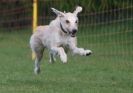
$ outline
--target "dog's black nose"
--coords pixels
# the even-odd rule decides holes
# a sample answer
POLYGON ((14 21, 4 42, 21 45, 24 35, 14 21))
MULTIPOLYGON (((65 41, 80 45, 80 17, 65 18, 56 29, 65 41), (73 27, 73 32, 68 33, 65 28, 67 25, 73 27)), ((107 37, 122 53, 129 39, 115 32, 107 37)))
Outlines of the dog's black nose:
POLYGON ((72 32, 74 35, 77 31, 77 29, 73 29, 72 32))

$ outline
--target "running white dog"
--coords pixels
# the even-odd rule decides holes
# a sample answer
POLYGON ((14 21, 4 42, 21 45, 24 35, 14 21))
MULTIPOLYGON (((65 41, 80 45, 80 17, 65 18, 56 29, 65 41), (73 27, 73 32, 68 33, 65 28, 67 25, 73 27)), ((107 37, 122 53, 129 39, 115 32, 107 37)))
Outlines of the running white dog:
POLYGON ((58 17, 54 20, 52 20, 50 24, 45 26, 38 26, 35 33, 31 36, 30 43, 31 48, 33 52, 34 52, 36 56, 35 63, 35 67, 34 71, 37 75, 40 71, 40 62, 42 58, 44 49, 47 48, 49 50, 50 56, 50 61, 51 63, 55 61, 55 55, 59 55, 60 58, 63 63, 67 63, 67 56, 65 52, 65 48, 67 47, 68 49, 72 51, 73 54, 78 54, 83 56, 87 56, 91 54, 92 53, 91 50, 85 50, 82 48, 78 48, 77 46, 76 33, 78 30, 78 19, 77 15, 82 11, 82 7, 78 6, 74 12, 72 13, 69 12, 67 13, 64 12, 64 13, 53 8, 51 8, 53 11, 57 16, 58 17))

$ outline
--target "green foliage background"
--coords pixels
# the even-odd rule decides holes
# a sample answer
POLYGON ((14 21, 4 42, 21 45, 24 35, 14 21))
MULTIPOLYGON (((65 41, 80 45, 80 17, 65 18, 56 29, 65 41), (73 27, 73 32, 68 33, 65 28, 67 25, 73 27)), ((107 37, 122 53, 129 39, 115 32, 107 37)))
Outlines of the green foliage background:
MULTIPOLYGON (((64 10, 67 11, 74 10, 77 5, 78 5, 82 6, 84 11, 83 12, 82 14, 88 14, 90 13, 102 11, 114 9, 118 9, 127 7, 131 7, 133 5, 133 1, 131 0, 38 0, 38 5, 39 23, 43 23, 45 20, 45 22, 50 19, 46 19, 51 16, 51 12, 50 8, 53 7, 54 7, 62 11, 64 10)), ((34 0, 0 0, 0 26, 1 28, 5 27, 4 28, 8 26, 10 28, 15 27, 19 25, 19 26, 23 26, 32 25, 32 11, 33 5, 32 7, 33 1, 34 0)), ((86 17, 88 17, 87 15, 86 17)))

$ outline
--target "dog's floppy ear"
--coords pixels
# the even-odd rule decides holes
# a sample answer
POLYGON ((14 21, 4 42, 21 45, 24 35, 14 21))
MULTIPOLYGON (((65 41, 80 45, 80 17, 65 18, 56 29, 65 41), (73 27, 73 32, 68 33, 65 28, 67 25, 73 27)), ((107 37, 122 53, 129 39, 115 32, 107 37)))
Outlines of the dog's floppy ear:
POLYGON ((81 6, 77 6, 75 11, 73 13, 76 15, 82 11, 82 7, 81 6))
POLYGON ((63 12, 56 10, 58 9, 52 8, 51 8, 54 13, 58 16, 63 17, 65 14, 63 12))

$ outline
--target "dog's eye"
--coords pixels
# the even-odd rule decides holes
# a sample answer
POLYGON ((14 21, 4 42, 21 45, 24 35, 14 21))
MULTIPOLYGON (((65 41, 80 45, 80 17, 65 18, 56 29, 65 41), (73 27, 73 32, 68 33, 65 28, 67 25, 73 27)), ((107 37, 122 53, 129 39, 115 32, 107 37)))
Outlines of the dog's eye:
POLYGON ((76 23, 78 23, 77 19, 75 22, 76 23))
POLYGON ((69 20, 66 20, 66 23, 69 24, 70 23, 69 20))

